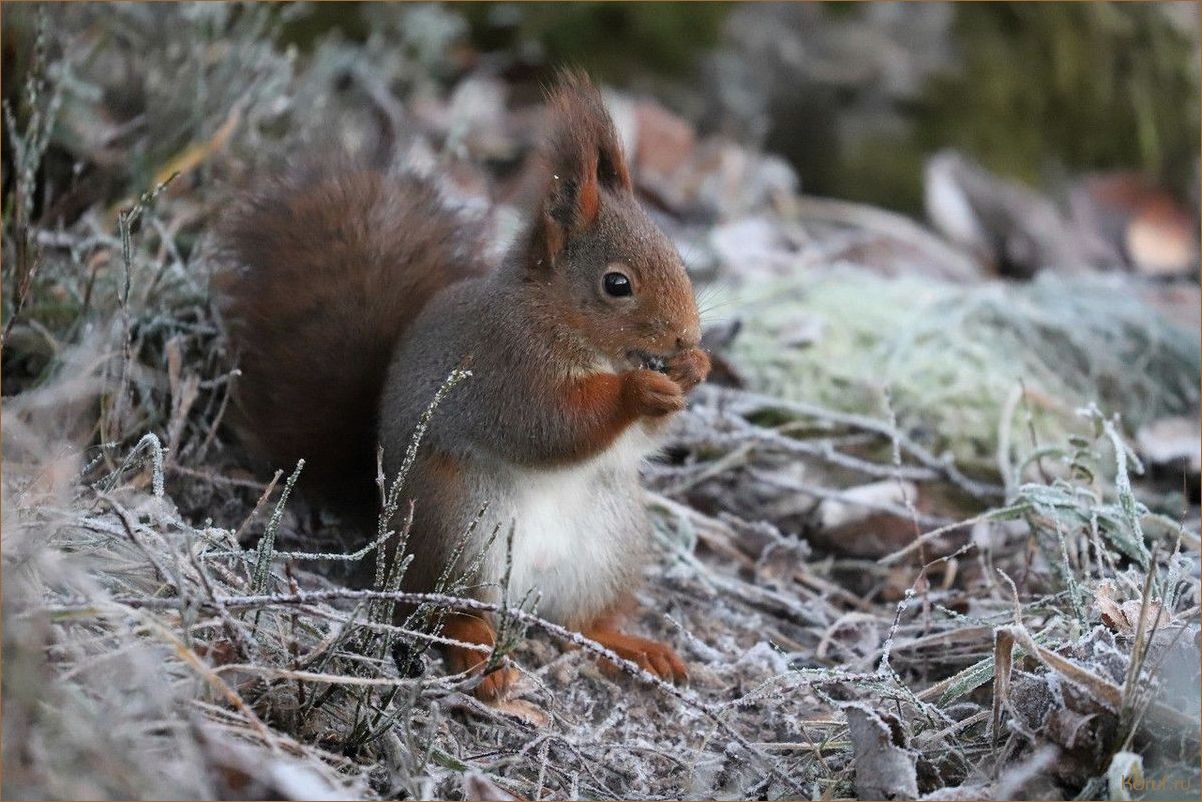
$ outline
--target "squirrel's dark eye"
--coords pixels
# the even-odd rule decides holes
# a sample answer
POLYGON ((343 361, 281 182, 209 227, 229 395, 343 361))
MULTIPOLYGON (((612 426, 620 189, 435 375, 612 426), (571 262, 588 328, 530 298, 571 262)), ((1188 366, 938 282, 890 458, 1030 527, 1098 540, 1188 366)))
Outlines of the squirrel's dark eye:
POLYGON ((630 280, 626 275, 618 272, 611 272, 604 275, 603 280, 603 286, 606 293, 611 296, 618 297, 631 296, 633 289, 630 280))

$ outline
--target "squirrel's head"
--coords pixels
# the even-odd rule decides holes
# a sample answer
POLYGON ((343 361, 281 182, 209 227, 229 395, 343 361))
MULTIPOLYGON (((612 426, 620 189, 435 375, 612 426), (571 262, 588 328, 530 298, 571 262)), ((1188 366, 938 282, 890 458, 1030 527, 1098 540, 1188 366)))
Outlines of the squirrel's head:
POLYGON ((544 304, 618 369, 657 365, 661 359, 700 344, 699 318, 691 282, 675 247, 645 212, 636 198, 616 131, 596 87, 579 73, 565 73, 549 97, 550 133, 544 152, 545 183, 522 256, 525 279, 534 286, 544 304))

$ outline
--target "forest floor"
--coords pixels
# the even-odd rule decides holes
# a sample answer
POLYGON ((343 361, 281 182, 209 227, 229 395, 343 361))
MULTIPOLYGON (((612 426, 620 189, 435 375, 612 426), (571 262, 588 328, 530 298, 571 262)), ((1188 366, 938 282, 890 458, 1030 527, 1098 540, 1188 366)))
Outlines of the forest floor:
POLYGON ((448 201, 487 221, 499 255, 521 219, 514 200, 522 165, 538 138, 538 94, 478 67, 448 89, 447 13, 415 6, 385 35, 357 44, 331 37, 302 59, 273 45, 266 9, 123 7, 52 15, 7 128, 3 445, 4 797, 83 798, 1078 798, 1198 795, 1199 779, 1198 284, 1149 282, 1124 271, 1004 281, 920 226, 884 211, 805 196, 785 162, 719 136, 702 136, 648 97, 608 92, 643 198, 682 252, 699 288, 715 370, 643 473, 657 540, 633 628, 674 645, 691 669, 679 688, 630 668, 613 677, 597 668, 595 649, 524 610, 501 611, 505 634, 495 656, 522 670, 518 698, 487 706, 470 695, 475 678, 449 675, 428 638, 393 623, 396 578, 356 591, 341 582, 395 532, 354 545, 335 519, 290 494, 297 466, 266 470, 249 460, 226 423, 238 377, 208 285, 221 260, 210 230, 237 186, 326 137, 396 169, 437 170, 448 201))

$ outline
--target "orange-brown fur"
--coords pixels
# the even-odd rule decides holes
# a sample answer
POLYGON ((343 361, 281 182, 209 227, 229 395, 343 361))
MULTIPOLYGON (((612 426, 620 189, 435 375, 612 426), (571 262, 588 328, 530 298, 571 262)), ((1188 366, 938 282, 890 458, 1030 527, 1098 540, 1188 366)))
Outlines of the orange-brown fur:
MULTIPOLYGON (((351 170, 285 180, 250 198, 227 226, 226 239, 238 268, 227 275, 222 289, 231 335, 243 358, 240 402, 260 448, 278 465, 304 457, 317 489, 340 499, 370 488, 377 440, 390 476, 398 469, 415 424, 451 369, 469 363, 474 375, 448 394, 431 423, 405 487, 416 503, 405 588, 429 591, 447 568, 459 568, 455 545, 483 505, 490 505, 496 528, 518 527, 514 576, 533 583, 560 619, 667 679, 683 679, 684 666, 669 647, 619 632, 621 605, 630 598, 649 533, 636 474, 641 437, 652 438, 708 371, 692 289, 677 252, 639 207, 618 139, 596 89, 581 76, 568 74, 551 94, 538 200, 530 210, 530 226, 500 267, 488 271, 480 262, 477 230, 444 209, 432 187, 418 179, 351 170), (602 290, 604 276, 615 269, 627 277, 634 293, 622 298, 602 290), (544 507, 568 486, 562 535, 544 507), (645 368, 647 359, 663 360, 664 373, 645 368), (583 540, 561 554, 568 536, 583 540)), ((444 633, 457 640, 491 646, 496 635, 487 616, 451 614, 444 633)), ((488 699, 508 692, 516 675, 506 668, 483 679, 476 693, 488 699)), ((450 647, 446 657, 455 671, 474 669, 484 658, 472 650, 450 647)), ((479 527, 467 551, 480 553, 491 522, 479 527)), ((485 573, 497 577, 497 555, 490 551, 485 573)), ((479 596, 496 597, 496 589, 479 588, 479 596)))
POLYGON ((237 397, 248 434, 277 467, 289 468, 305 457, 305 487, 335 500, 349 492, 356 505, 371 494, 380 388, 397 339, 433 295, 455 282, 484 273, 483 264, 469 252, 479 247, 480 231, 443 208, 432 185, 412 176, 392 176, 348 166, 315 173, 302 165, 246 197, 226 215, 222 236, 232 267, 217 278, 217 290, 241 367, 237 397))
MULTIPOLYGON (((450 614, 443 625, 443 634, 446 638, 468 644, 476 644, 491 648, 495 645, 496 634, 490 622, 482 617, 464 612, 450 614)), ((506 666, 499 666, 482 678, 475 691, 480 698, 491 700, 502 697, 516 684, 520 674, 514 669, 506 666)), ((475 670, 483 665, 489 656, 486 652, 451 644, 445 650, 451 672, 460 673, 475 670)))
MULTIPOLYGON (((610 649, 619 657, 633 662, 641 668, 670 681, 684 681, 688 675, 686 666, 676 653, 669 646, 653 640, 623 633, 620 628, 622 620, 619 616, 606 615, 598 618, 582 631, 585 636, 610 649)), ((608 661, 604 661, 603 665, 609 673, 615 673, 621 669, 608 661)))

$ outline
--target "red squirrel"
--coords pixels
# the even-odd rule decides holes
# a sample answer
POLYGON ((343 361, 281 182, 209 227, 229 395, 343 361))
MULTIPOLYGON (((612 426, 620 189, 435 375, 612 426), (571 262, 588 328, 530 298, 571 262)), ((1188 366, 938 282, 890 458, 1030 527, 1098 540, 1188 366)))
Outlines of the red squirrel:
MULTIPOLYGON (((278 465, 307 459, 306 473, 329 496, 371 489, 378 442, 388 476, 396 474, 421 414, 454 368, 467 364, 472 375, 448 393, 430 422, 404 490, 415 503, 404 589, 429 592, 444 571, 463 571, 496 528, 502 530, 481 562, 478 597, 496 602, 506 565, 506 533, 513 527, 509 599, 534 591, 539 615, 574 629, 666 680, 683 680, 687 669, 670 646, 621 632, 651 537, 637 472, 672 414, 685 408, 685 394, 707 376, 711 362, 700 346, 699 319, 691 283, 678 252, 637 202, 619 139, 597 89, 582 74, 566 73, 548 95, 549 132, 541 151, 542 191, 527 226, 498 267, 489 269, 480 254, 482 232, 446 208, 424 178, 367 171, 320 171, 278 180, 250 197, 231 218, 224 239, 237 267, 218 288, 242 371, 238 403, 260 449, 278 465), (454 554, 472 520, 488 506, 460 558, 454 554)), ((491 647, 496 631, 488 616, 453 611, 442 632, 451 639, 491 647)), ((475 692, 486 700, 508 694, 518 674, 505 667, 483 678, 475 692)), ((445 649, 450 669, 467 672, 485 662, 482 652, 453 646, 445 649)))

